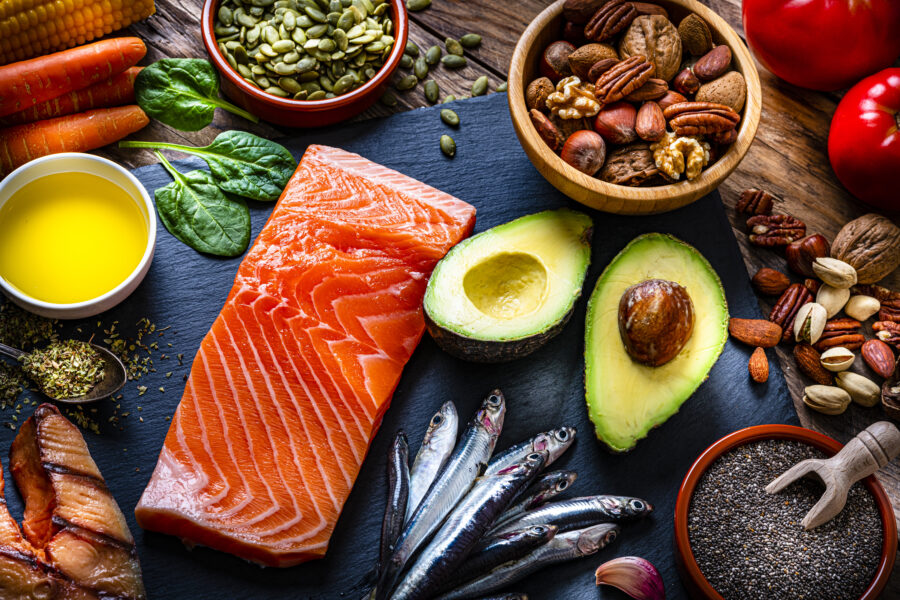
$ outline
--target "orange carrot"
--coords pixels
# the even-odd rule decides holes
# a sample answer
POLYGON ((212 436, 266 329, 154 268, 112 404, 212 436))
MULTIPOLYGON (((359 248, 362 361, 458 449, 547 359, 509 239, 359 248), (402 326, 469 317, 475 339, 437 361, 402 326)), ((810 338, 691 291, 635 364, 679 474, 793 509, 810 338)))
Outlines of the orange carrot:
POLYGON ((0 176, 6 175, 17 167, 39 157, 60 152, 83 152, 101 147, 115 142, 147 125, 150 120, 137 104, 119 107, 95 109, 81 113, 15 126, 0 130, 0 176))
POLYGON ((35 105, 108 79, 134 65, 146 54, 146 47, 141 39, 133 37, 124 37, 105 40, 48 55, 14 63, 0 67, 0 117, 24 110, 35 105))
POLYGON ((133 67, 106 80, 82 89, 73 91, 53 99, 35 105, 25 110, 0 118, 0 127, 23 124, 80 112, 91 109, 133 104, 135 100, 134 87, 134 80, 143 67, 133 67))

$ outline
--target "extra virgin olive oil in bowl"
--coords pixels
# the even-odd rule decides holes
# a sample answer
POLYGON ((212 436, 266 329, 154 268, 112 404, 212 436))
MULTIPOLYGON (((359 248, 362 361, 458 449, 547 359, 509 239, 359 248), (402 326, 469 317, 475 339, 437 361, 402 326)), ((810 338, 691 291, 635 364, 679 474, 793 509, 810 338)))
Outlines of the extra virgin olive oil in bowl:
POLYGON ((151 201, 143 186, 125 169, 108 160, 85 154, 68 153, 43 157, 20 167, 0 183, 0 289, 19 306, 42 316, 56 318, 81 318, 98 314, 121 302, 138 286, 149 268, 155 244, 156 222, 151 201))

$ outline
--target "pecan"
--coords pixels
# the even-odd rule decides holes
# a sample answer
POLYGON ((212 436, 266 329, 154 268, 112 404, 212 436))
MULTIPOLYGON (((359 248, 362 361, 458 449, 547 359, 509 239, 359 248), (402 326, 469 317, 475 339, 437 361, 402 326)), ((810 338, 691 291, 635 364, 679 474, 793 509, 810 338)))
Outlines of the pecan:
POLYGON ((601 104, 608 104, 621 99, 643 86, 649 79, 653 71, 653 66, 642 57, 636 56, 622 61, 605 71, 596 81, 594 92, 597 99, 601 104))
POLYGON ((611 39, 627 28, 638 15, 637 11, 631 3, 625 0, 611 0, 595 12, 584 28, 585 37, 593 41, 600 42, 611 39))
POLYGON ((812 278, 808 278, 804 280, 803 285, 814 295, 818 293, 821 286, 822 285, 820 281, 812 278))
POLYGON ((564 142, 563 135, 559 130, 547 116, 538 110, 532 109, 529 113, 532 122, 539 135, 552 151, 556 152, 560 149, 564 142))
POLYGON ((770 215, 776 198, 768 192, 754 188, 750 188, 743 191, 736 205, 736 210, 741 213, 752 215, 770 215))
POLYGON ((768 319, 782 327, 783 332, 782 341, 787 341, 793 335, 793 329, 794 319, 800 307, 805 304, 813 301, 813 295, 803 285, 795 283, 789 286, 781 296, 772 309, 768 319))
POLYGON ((805 224, 792 216, 783 214, 775 215, 759 215, 751 217, 747 220, 747 226, 749 230, 749 241, 753 244, 765 247, 786 246, 805 236, 806 228, 805 224))
POLYGON ((710 102, 685 102, 670 106, 665 109, 665 115, 670 125, 678 135, 682 136, 712 134, 729 130, 734 128, 740 120, 740 115, 730 107, 721 104, 710 102))
POLYGON ((717 144, 724 145, 729 145, 734 143, 737 139, 737 129, 731 129, 729 130, 715 133, 710 136, 710 141, 717 144))
POLYGON ((817 383, 823 385, 833 385, 833 375, 821 365, 820 354, 816 349, 806 344, 798 344, 794 347, 793 354, 796 362, 800 371, 817 383))
POLYGON ((860 333, 861 323, 855 319, 849 318, 840 318, 830 320, 826 324, 822 334, 815 346, 821 353, 830 348, 840 346, 852 350, 859 349, 865 341, 864 335, 860 333))
POLYGON ((872 326, 876 336, 880 340, 892 346, 900 352, 900 323, 891 321, 877 321, 872 326))

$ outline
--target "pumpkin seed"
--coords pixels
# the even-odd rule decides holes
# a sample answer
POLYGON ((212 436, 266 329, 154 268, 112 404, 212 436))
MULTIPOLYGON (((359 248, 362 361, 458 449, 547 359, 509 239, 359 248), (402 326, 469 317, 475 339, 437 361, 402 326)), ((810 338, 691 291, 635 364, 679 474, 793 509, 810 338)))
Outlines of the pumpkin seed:
POLYGON ((385 106, 392 107, 397 106, 398 102, 397 98, 389 92, 385 92, 381 97, 380 100, 385 106))
POLYGON ((453 110, 447 109, 442 109, 440 112, 440 117, 443 122, 449 126, 455 127, 459 127, 460 120, 457 114, 453 110))
POLYGON ((263 7, 260 7, 254 6, 249 8, 249 14, 254 17, 259 18, 263 16, 265 11, 263 7))
POLYGON ((442 104, 448 103, 456 100, 456 96, 451 94, 446 96, 445 96, 442 102, 442 104))
POLYGON ((343 10, 343 6, 340 0, 329 0, 328 6, 329 12, 336 12, 341 13, 343 10))
POLYGON ((499 92, 506 92, 508 89, 508 83, 506 80, 497 86, 496 91, 499 92))
POLYGON ((474 81, 471 87, 471 94, 473 97, 480 96, 486 94, 488 85, 488 78, 485 74, 474 81))
POLYGON ((274 66, 274 71, 279 75, 292 75, 297 73, 297 65, 282 62, 278 63, 274 66))
POLYGON ((420 80, 424 79, 428 75, 429 67, 424 58, 425 57, 420 57, 415 60, 413 72, 420 80))
POLYGON ((309 82, 301 83, 301 89, 305 91, 309 94, 311 94, 322 89, 320 85, 315 81, 311 81, 309 82))
POLYGON ((245 79, 252 78, 253 74, 251 70, 247 65, 238 63, 237 69, 241 76, 245 79))
POLYGON ((320 90, 307 95, 307 99, 311 101, 325 99, 327 95, 326 91, 320 90))
POLYGON ((395 86, 398 90, 405 91, 411 89, 416 86, 418 82, 418 78, 414 75, 407 75, 396 82, 395 86))
POLYGON ((232 10, 227 6, 223 4, 219 9, 217 15, 220 23, 225 26, 230 26, 234 24, 234 14, 232 10))
POLYGON ((445 47, 449 54, 460 56, 463 56, 464 52, 464 49, 460 42, 452 38, 445 38, 445 47))
POLYGON ((259 50, 260 53, 267 57, 273 58, 279 55, 268 43, 264 43, 260 45, 259 50))
POLYGON ((251 78, 246 78, 245 76, 244 80, 253 85, 256 87, 261 87, 251 78))
POLYGON ((242 11, 234 13, 234 19, 237 24, 247 28, 251 28, 257 25, 259 19, 256 18, 242 11))
POLYGON ((416 43, 411 40, 408 40, 404 50, 404 54, 408 55, 414 58, 418 56, 420 52, 420 50, 416 43))
POLYGON ((436 65, 441 61, 442 51, 440 47, 435 45, 428 49, 428 50, 425 54, 425 59, 428 65, 432 66, 436 65))
POLYGON ((295 100, 302 101, 307 99, 308 93, 304 90, 302 90, 298 92, 293 96, 294 101, 295 100))
POLYGON ((255 75, 265 75, 266 71, 264 67, 258 64, 256 65, 251 66, 251 72, 255 75))
POLYGON ((291 64, 298 62, 300 58, 300 54, 296 51, 292 51, 283 55, 282 58, 283 62, 291 64))
POLYGON ((263 38, 268 44, 273 45, 281 39, 278 32, 276 28, 268 24, 263 31, 263 38))
POLYGON ((230 36, 239 33, 239 28, 232 26, 214 26, 214 32, 216 36, 230 36))
POLYGON ((467 63, 467 61, 465 57, 453 54, 449 54, 442 57, 441 61, 445 67, 452 69, 457 69, 465 67, 467 63))
POLYGON ((288 52, 293 51, 295 47, 295 43, 291 40, 280 40, 272 44, 272 49, 280 54, 284 54, 288 52))
POLYGON ((428 8, 431 4, 431 0, 407 0, 406 6, 408 10, 412 12, 416 12, 424 10, 428 8))
POLYGON ((456 145, 454 140, 448 135, 445 134, 440 137, 440 148, 443 153, 447 156, 451 158, 455 156, 456 152, 456 145))
POLYGON ((226 60, 233 69, 237 70, 238 63, 237 62, 232 55, 226 52, 225 55, 226 60))
POLYGON ((459 43, 464 47, 469 49, 478 47, 482 40, 482 36, 477 34, 469 33, 464 35, 459 39, 459 43))
POLYGON ((437 102, 439 98, 439 93, 440 93, 438 84, 433 80, 427 80, 424 85, 424 90, 425 96, 428 101, 433 104, 437 102))
POLYGON ((333 92, 337 95, 343 94, 348 91, 353 87, 355 83, 355 78, 351 75, 345 75, 336 81, 333 87, 333 92))
POLYGON ((298 78, 301 83, 306 83, 316 81, 318 78, 318 72, 314 70, 310 70, 308 71, 302 72, 298 78))
POLYGON ((271 86, 270 80, 266 77, 262 76, 255 76, 254 80, 258 86, 264 89, 271 86))
POLYGON ((304 11, 307 15, 310 18, 314 21, 320 23, 326 23, 327 19, 325 13, 318 9, 307 5, 304 9, 304 11))
POLYGON ((248 65, 250 61, 250 57, 243 45, 238 44, 233 50, 236 61, 241 65, 248 65))
POLYGON ((356 22, 353 14, 351 10, 346 10, 342 12, 335 26, 345 32, 349 30, 354 26, 356 22))
POLYGON ((401 58, 400 63, 400 67, 406 69, 410 69, 414 66, 414 61, 412 57, 407 54, 403 54, 401 58))
POLYGON ((328 32, 328 26, 324 24, 319 24, 311 27, 306 30, 306 35, 308 39, 316 39, 320 38, 328 32))
POLYGON ((292 11, 287 11, 284 15, 283 20, 283 24, 286 30, 293 31, 296 27, 296 14, 292 11))
POLYGON ((288 77, 281 77, 278 81, 278 86, 287 92, 292 95, 297 93, 301 91, 301 86, 299 82, 292 78, 288 77))

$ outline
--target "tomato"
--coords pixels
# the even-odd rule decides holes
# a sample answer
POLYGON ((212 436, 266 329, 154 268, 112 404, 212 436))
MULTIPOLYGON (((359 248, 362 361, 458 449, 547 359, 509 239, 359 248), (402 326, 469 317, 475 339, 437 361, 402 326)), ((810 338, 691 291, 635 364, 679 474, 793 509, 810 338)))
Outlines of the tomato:
POLYGON ((900 0, 743 0, 743 23, 747 42, 759 61, 776 76, 801 87, 827 91, 849 87, 861 78, 891 65, 900 54, 900 0))
POLYGON ((866 78, 851 88, 841 101, 832 119, 828 141, 828 153, 831 164, 838 178, 848 190, 861 200, 879 208, 890 210, 900 210, 900 68, 888 68, 866 78))

